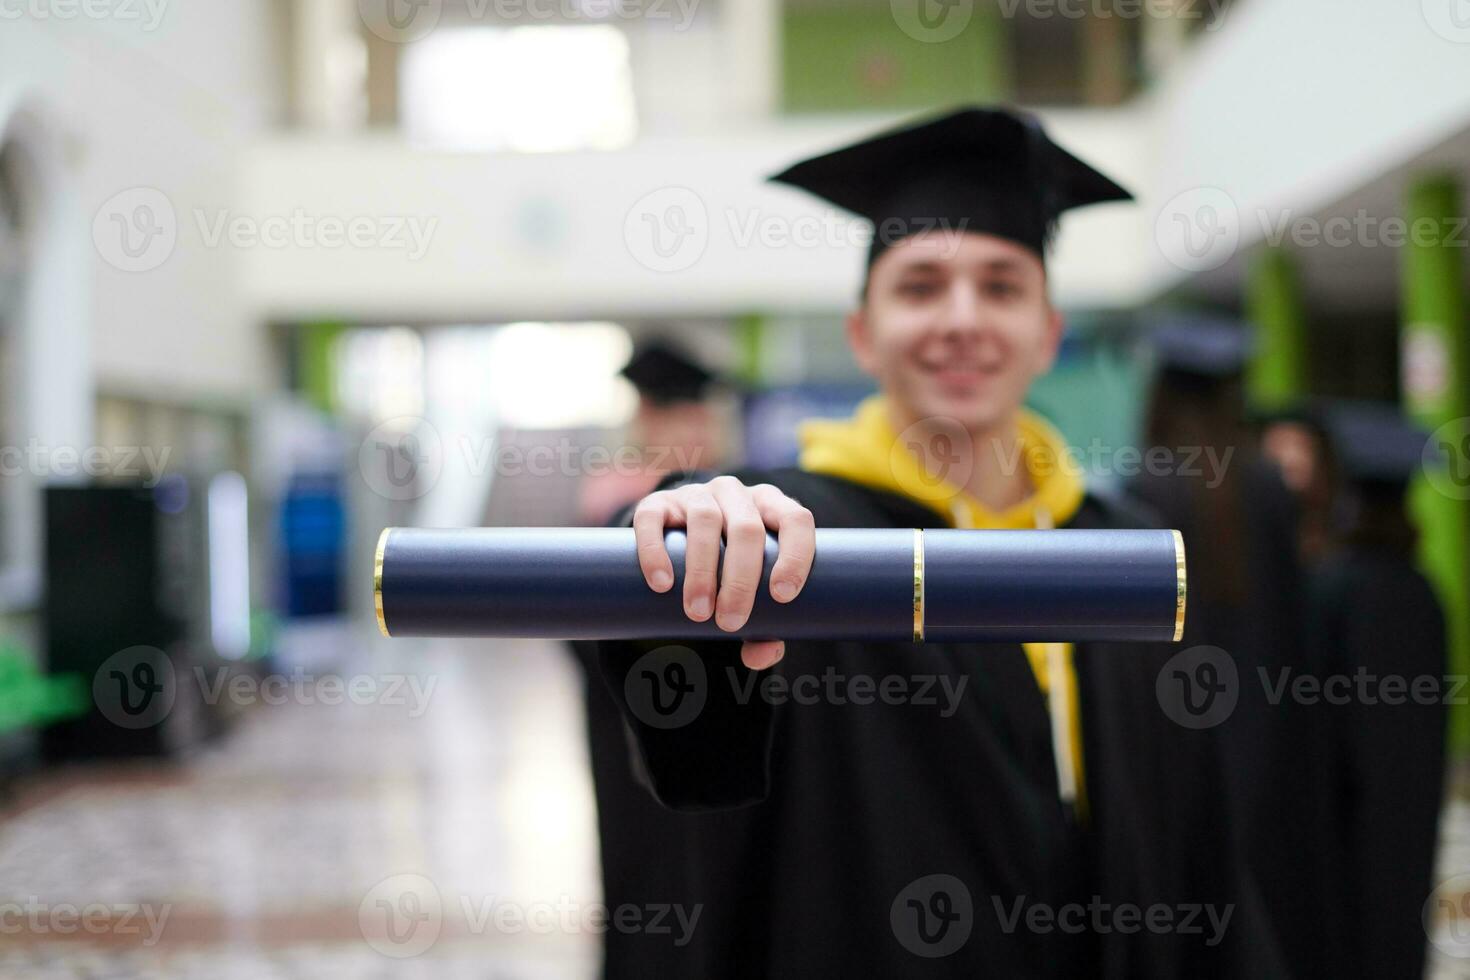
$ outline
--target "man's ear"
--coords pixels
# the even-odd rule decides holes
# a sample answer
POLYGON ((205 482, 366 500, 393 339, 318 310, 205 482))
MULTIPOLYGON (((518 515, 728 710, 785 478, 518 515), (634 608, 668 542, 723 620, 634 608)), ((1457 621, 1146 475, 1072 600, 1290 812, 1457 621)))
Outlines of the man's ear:
POLYGON ((845 331, 856 362, 863 371, 871 376, 876 377, 876 357, 873 347, 871 335, 871 326, 867 317, 865 304, 849 312, 845 319, 845 331))
POLYGON ((1062 313, 1048 301, 1048 311, 1046 315, 1045 336, 1042 352, 1042 362, 1039 368, 1039 373, 1045 373, 1051 370, 1058 353, 1065 329, 1065 323, 1062 313))

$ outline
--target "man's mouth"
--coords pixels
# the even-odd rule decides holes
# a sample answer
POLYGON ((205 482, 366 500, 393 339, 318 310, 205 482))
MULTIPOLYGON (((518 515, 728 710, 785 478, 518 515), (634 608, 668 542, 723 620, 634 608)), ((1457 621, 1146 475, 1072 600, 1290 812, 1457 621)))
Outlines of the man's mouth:
POLYGON ((1003 364, 998 360, 978 361, 958 361, 949 360, 942 362, 924 363, 919 364, 922 370, 943 388, 971 388, 988 382, 1000 373, 1003 364))

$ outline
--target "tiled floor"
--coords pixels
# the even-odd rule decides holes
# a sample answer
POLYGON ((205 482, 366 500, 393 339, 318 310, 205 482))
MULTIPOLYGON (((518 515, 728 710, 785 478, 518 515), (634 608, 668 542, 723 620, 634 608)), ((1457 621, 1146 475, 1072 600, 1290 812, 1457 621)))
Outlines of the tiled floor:
POLYGON ((592 976, 598 971, 598 937, 581 913, 599 900, 595 832, 576 667, 564 650, 550 643, 425 643, 368 641, 363 661, 334 673, 380 681, 375 704, 258 703, 229 737, 177 768, 109 769, 31 785, 20 810, 0 825, 0 913, 0 931, 23 912, 34 925, 0 936, 0 977, 356 977, 511 978, 592 976), (406 684, 390 694, 392 676, 407 670, 420 679, 420 697, 406 684), (92 929, 77 920, 90 906, 92 929))
MULTIPOLYGON (((381 695, 368 704, 291 703, 254 706, 229 738, 175 767, 141 766, 77 772, 28 783, 20 806, 0 820, 0 978, 387 978, 502 979, 595 976, 599 959, 597 857, 576 667, 557 644, 384 641, 364 638, 361 659, 334 672, 344 678, 371 677, 381 695), (418 679, 418 694, 406 683, 389 692, 394 676, 406 672, 418 679), (15 926, 22 914, 41 925, 15 926)), ((1467 875, 1444 894, 1470 917, 1470 806, 1461 795, 1447 807, 1438 878, 1467 875)), ((1431 953, 1433 979, 1470 978, 1470 939, 1456 945, 1452 923, 1443 923, 1431 953)))

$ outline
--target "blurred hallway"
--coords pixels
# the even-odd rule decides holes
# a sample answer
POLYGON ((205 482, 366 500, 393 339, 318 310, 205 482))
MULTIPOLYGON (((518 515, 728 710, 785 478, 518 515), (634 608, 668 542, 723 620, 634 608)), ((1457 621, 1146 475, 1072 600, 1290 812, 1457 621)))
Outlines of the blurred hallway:
POLYGON ((575 977, 595 974, 601 937, 574 924, 598 895, 595 835, 575 665, 552 643, 424 643, 375 639, 340 677, 389 679, 408 670, 421 686, 381 684, 378 703, 326 705, 295 695, 287 705, 255 704, 237 730, 177 767, 143 766, 67 773, 28 784, 0 826, 0 898, 44 910, 109 906, 115 928, 63 933, 65 919, 4 939, 0 977, 575 977), (380 900, 416 918, 387 934, 380 900), (426 876, 441 899, 440 915, 433 908, 417 875, 426 876), (131 912, 136 929, 120 921, 131 912))

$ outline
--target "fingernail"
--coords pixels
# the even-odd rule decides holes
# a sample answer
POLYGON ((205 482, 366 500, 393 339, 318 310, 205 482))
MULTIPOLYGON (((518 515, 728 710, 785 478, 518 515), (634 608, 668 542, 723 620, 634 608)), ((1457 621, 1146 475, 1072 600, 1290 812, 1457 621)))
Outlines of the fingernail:
POLYGON ((656 570, 651 577, 651 584, 653 589, 660 592, 665 591, 671 587, 673 583, 672 577, 666 570, 656 570))
POLYGON ((778 581, 772 585, 772 591, 773 597, 779 601, 784 602, 788 601, 794 597, 796 593, 795 585, 787 581, 778 581))
POLYGON ((771 661, 769 666, 773 666, 778 663, 783 659, 785 652, 785 646, 783 642, 777 649, 771 661))
POLYGON ((736 613, 722 613, 717 616, 717 622, 720 628, 727 632, 733 632, 739 629, 743 625, 743 621, 736 613))
POLYGON ((710 613, 710 601, 707 597, 701 596, 694 599, 690 605, 690 610, 691 614, 695 619, 702 620, 706 619, 710 613))

